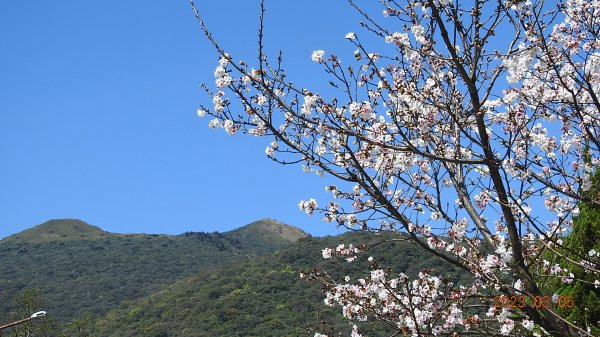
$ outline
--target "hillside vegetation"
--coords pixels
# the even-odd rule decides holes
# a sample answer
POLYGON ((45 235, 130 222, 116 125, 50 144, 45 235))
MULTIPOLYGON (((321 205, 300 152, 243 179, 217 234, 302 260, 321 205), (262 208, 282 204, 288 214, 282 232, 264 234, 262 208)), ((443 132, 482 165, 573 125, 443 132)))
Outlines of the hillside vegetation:
POLYGON ((278 235, 279 231, 285 232, 286 225, 269 219, 255 222, 248 228, 242 228, 233 232, 219 233, 190 232, 180 235, 112 234, 78 220, 66 219, 50 221, 0 241, 0 317, 6 317, 10 309, 10 300, 24 288, 38 288, 46 304, 45 310, 51 312, 54 319, 64 322, 86 315, 99 315, 127 300, 133 300, 162 289, 176 281, 199 271, 226 264, 242 258, 273 252, 303 236, 291 237, 278 235), (267 228, 276 228, 278 232, 271 235, 265 234, 267 228))
POLYGON ((98 227, 88 224, 83 221, 76 219, 53 219, 42 224, 18 233, 3 239, 0 242, 29 243, 43 243, 53 241, 62 241, 86 239, 94 239, 105 238, 111 234, 104 231, 98 227))
MULTIPOLYGON (((105 234, 100 237, 26 242, 12 239, 0 241, 1 267, 0 284, 4 299, 26 288, 38 288, 44 303, 43 308, 58 323, 53 335, 45 333, 46 337, 126 337, 143 336, 164 337, 235 336, 313 336, 316 331, 348 331, 350 326, 342 319, 339 308, 325 307, 320 283, 299 279, 300 272, 329 272, 337 281, 348 275, 354 280, 367 274, 370 267, 367 259, 370 254, 377 256, 380 264, 394 271, 414 275, 424 268, 428 268, 452 281, 460 282, 463 274, 433 258, 424 259, 418 248, 406 242, 396 241, 381 245, 375 243, 395 238, 389 234, 349 233, 340 236, 319 238, 311 237, 298 229, 269 219, 265 219, 226 233, 189 232, 178 236, 105 234), (323 260, 321 250, 325 247, 334 247, 341 243, 363 243, 374 247, 351 264, 338 259, 323 260)), ((387 336, 386 328, 368 323, 361 327, 370 336, 387 336)), ((0 317, 6 317, 13 308, 5 301, 1 301, 0 317)))
MULTIPOLYGON (((316 329, 322 328, 321 321, 326 322, 326 331, 332 327, 337 331, 350 332, 347 323, 342 319, 339 308, 324 306, 320 283, 299 279, 300 271, 326 271, 339 280, 348 274, 354 280, 367 274, 369 270, 368 254, 362 255, 354 262, 321 259, 321 251, 325 246, 334 247, 341 243, 346 244, 360 242, 370 245, 392 237, 364 234, 350 233, 337 237, 315 238, 305 238, 272 255, 242 260, 210 270, 203 271, 176 283, 164 290, 131 303, 126 303, 90 325, 91 336, 98 337, 149 336, 157 337, 228 336, 313 336, 316 329)), ((398 272, 405 272, 413 276, 423 268, 429 268, 453 281, 461 282, 461 274, 448 266, 440 263, 435 259, 423 259, 416 247, 406 242, 396 242, 375 247, 369 252, 379 257, 380 263, 398 272)), ((370 336, 388 336, 386 327, 366 324, 362 329, 370 336)))

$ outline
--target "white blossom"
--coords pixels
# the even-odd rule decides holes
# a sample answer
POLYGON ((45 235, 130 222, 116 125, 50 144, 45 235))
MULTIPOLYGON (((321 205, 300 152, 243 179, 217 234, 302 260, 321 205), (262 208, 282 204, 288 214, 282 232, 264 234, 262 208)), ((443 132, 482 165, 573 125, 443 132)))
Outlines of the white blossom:
POLYGON ((324 62, 324 58, 323 58, 325 51, 323 50, 314 50, 311 57, 312 61, 319 63, 323 63, 324 62))

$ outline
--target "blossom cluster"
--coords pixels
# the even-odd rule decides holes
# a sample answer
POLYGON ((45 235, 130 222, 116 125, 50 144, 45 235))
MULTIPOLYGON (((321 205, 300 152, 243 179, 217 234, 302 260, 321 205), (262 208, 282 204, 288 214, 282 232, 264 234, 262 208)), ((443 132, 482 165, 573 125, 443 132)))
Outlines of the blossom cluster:
MULTIPOLYGON (((465 313, 461 308, 462 296, 476 295, 476 287, 467 288, 463 287, 457 288, 441 279, 426 272, 419 273, 418 277, 412 280, 405 274, 391 275, 381 269, 373 269, 368 277, 358 279, 355 283, 332 284, 326 294, 325 304, 331 306, 340 305, 344 316, 351 322, 365 321, 370 317, 374 317, 395 322, 399 329, 413 335, 428 333, 438 335, 459 329, 467 330, 476 329, 481 321, 478 315, 465 313)), ((346 283, 350 278, 346 277, 346 283)))
POLYGON ((339 244, 335 249, 327 248, 322 249, 322 255, 324 259, 329 259, 333 256, 338 256, 345 257, 346 261, 351 262, 355 260, 358 254, 364 251, 365 249, 364 245, 357 245, 349 244, 346 248, 345 244, 339 244))

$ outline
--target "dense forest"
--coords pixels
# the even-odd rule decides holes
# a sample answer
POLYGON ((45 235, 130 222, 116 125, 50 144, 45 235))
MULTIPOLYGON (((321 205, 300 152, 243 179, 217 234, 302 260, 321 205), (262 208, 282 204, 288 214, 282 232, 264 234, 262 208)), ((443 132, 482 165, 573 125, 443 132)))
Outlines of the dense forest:
POLYGON ((82 315, 97 315, 105 312, 126 300, 132 300, 159 290, 188 275, 242 258, 271 252, 306 234, 298 231, 296 235, 286 238, 272 234, 266 235, 263 226, 272 225, 284 226, 272 220, 262 220, 240 229, 225 233, 212 233, 194 232, 176 236, 160 235, 130 235, 98 233, 89 225, 84 226, 85 237, 72 232, 82 232, 81 222, 58 221, 64 227, 57 229, 57 221, 51 221, 30 230, 5 239, 0 242, 0 318, 10 311, 10 299, 26 288, 38 288, 55 320, 65 322, 82 315), (47 238, 50 231, 63 234, 47 238), (251 231, 253 235, 242 235, 251 231))
MULTIPOLYGON (((396 241, 381 245, 377 243, 395 238, 389 235, 350 233, 334 237, 317 238, 308 236, 295 228, 269 220, 263 220, 231 232, 221 233, 186 233, 177 236, 157 235, 105 235, 83 239, 39 241, 12 238, 0 242, 1 268, 0 280, 2 295, 0 317, 14 317, 18 306, 7 298, 19 298, 25 292, 37 301, 30 310, 46 310, 49 314, 45 323, 35 323, 44 327, 46 336, 187 336, 308 336, 317 331, 346 331, 350 328, 341 318, 340 309, 324 306, 320 283, 299 279, 300 272, 330 272, 334 278, 340 279, 347 275, 353 278, 364 275, 370 268, 367 259, 370 254, 377 256, 380 264, 395 271, 414 275, 423 268, 428 268, 454 282, 460 282, 462 274, 433 258, 424 258, 416 247, 406 242, 396 241), (374 247, 351 264, 340 259, 323 260, 321 250, 325 247, 334 247, 341 243, 361 243, 374 247)), ((367 325, 362 328, 372 336, 385 336, 385 327, 367 325)))

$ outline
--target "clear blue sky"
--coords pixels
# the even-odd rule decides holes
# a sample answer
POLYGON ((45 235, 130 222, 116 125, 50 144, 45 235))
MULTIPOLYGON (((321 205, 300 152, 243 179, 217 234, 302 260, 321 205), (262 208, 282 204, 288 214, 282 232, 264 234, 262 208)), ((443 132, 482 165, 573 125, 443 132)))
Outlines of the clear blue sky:
MULTIPOLYGON (((217 56, 202 35, 187 1, 142 1, 138 0, 70 1, 2 1, 0 8, 0 238, 54 218, 78 218, 112 232, 180 233, 186 231, 225 231, 264 217, 271 217, 300 227, 314 235, 336 233, 334 225, 322 223, 320 214, 310 217, 298 211, 297 202, 310 196, 326 201, 325 180, 303 173, 300 167, 279 166, 266 158, 263 152, 268 139, 237 135, 232 137, 206 127, 208 120, 196 117, 195 112, 199 104, 211 101, 199 88, 200 82, 212 83, 217 56)), ((267 0, 266 41, 273 51, 281 48, 286 52, 287 68, 297 83, 308 86, 322 73, 318 65, 309 60, 314 49, 327 49, 351 58, 352 46, 344 40, 345 33, 358 29, 358 18, 345 1, 312 1, 295 2, 267 0)), ((258 0, 210 1, 198 1, 199 7, 213 33, 237 59, 255 60, 258 0)))

